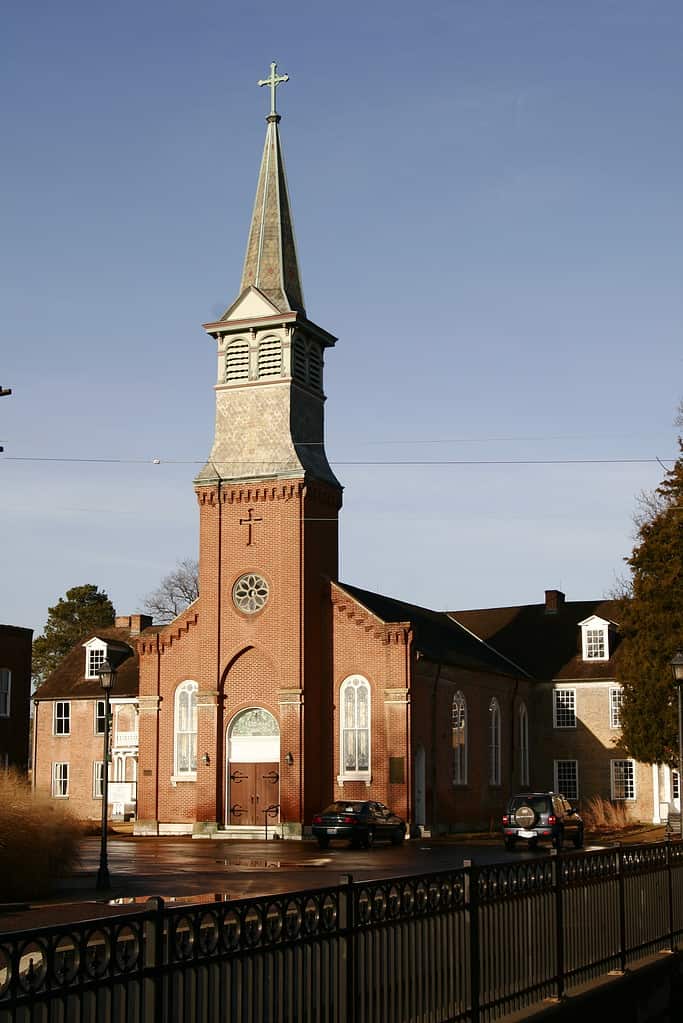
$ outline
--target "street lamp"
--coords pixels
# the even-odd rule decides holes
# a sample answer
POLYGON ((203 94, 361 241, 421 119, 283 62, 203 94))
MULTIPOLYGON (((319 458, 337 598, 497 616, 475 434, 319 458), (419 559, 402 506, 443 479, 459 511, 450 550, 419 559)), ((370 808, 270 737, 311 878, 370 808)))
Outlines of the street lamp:
POLYGON ((101 837, 100 860, 96 884, 96 890, 107 890, 111 888, 107 857, 108 798, 109 746, 110 698, 110 693, 116 681, 116 670, 108 660, 104 660, 99 669, 99 680, 104 693, 105 700, 102 793, 102 818, 101 837))
POLYGON ((680 834, 683 840, 683 699, 682 695, 683 679, 683 652, 679 651, 670 662, 674 683, 678 692, 678 737, 679 747, 678 770, 679 784, 680 834))

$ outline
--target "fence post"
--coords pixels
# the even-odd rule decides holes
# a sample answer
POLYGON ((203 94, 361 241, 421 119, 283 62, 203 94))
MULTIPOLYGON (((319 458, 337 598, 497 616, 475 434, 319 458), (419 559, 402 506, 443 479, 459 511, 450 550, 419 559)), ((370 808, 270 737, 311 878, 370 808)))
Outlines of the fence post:
POLYGON ((551 853, 553 859, 552 863, 554 875, 555 893, 556 943, 557 975, 557 999, 562 1000, 565 996, 565 960, 564 937, 564 896, 562 870, 563 864, 563 856, 554 848, 551 853))
POLYGON ((626 922, 625 889, 624 864, 623 848, 618 844, 617 851, 618 885, 619 905, 620 956, 620 969, 622 973, 626 973, 626 922))
POLYGON ((470 972, 471 1020, 474 1023, 479 1023, 480 1015, 480 986, 481 982, 480 969, 480 931, 479 908, 480 903, 479 892, 479 871, 471 859, 463 859, 463 866, 466 871, 465 877, 466 891, 466 902, 469 908, 469 950, 470 972))
POLYGON ((672 859, 671 855, 672 849, 672 845, 670 839, 666 842, 666 858, 668 881, 668 889, 670 948, 673 953, 676 947, 675 943, 674 922, 673 885, 672 859))
POLYGON ((353 876, 349 874, 339 874, 339 926, 344 942, 346 974, 345 981, 345 1010, 343 1017, 347 1023, 355 1023, 357 1017, 356 994, 356 950, 355 911, 353 893, 353 876))
POLYGON ((162 995, 164 944, 164 899, 160 897, 150 897, 145 904, 148 915, 144 925, 144 946, 143 957, 144 971, 143 1018, 150 1023, 164 1023, 162 1015, 163 1001, 162 995))

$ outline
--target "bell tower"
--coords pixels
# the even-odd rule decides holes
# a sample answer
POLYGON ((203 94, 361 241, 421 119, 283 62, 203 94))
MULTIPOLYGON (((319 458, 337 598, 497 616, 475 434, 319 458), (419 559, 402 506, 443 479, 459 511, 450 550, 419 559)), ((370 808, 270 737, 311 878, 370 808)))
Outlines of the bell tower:
POLYGON ((197 772, 197 826, 238 828, 282 825, 283 834, 297 835, 332 791, 332 721, 330 582, 338 573, 338 516, 343 492, 327 460, 324 447, 324 356, 337 339, 306 317, 275 104, 277 88, 289 79, 272 63, 269 76, 258 84, 270 88, 271 103, 239 295, 218 321, 203 325, 217 345, 216 411, 214 440, 207 462, 194 480, 200 511, 201 678, 197 700, 199 750, 210 750, 215 771, 197 772))

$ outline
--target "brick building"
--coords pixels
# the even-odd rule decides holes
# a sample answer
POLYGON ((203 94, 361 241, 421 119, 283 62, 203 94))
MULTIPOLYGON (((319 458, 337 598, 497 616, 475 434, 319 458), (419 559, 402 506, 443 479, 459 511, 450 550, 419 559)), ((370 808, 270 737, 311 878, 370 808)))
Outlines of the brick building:
POLYGON ((477 828, 496 820, 511 789, 558 787, 577 798, 595 793, 629 802, 638 817, 657 819, 660 796, 671 796, 671 778, 629 760, 618 746, 619 691, 614 682, 612 658, 619 632, 608 603, 568 603, 558 591, 548 591, 544 605, 440 613, 357 588, 338 580, 338 518, 343 492, 326 458, 324 443, 325 362, 337 339, 308 318, 305 310, 274 102, 270 111, 240 290, 221 318, 204 326, 216 345, 215 430, 210 455, 194 482, 199 514, 199 598, 168 626, 153 626, 140 615, 86 640, 40 690, 36 783, 68 796, 97 817, 98 691, 88 673, 89 652, 117 641, 131 650, 113 697, 138 713, 136 834, 261 835, 265 825, 285 836, 301 836, 314 814, 332 798, 365 798, 388 804, 414 826, 448 829, 477 828), (70 702, 71 740, 63 731, 64 702, 70 702))
POLYGON ((32 629, 8 625, 0 625, 0 768, 13 766, 25 771, 28 764, 32 650, 32 629))

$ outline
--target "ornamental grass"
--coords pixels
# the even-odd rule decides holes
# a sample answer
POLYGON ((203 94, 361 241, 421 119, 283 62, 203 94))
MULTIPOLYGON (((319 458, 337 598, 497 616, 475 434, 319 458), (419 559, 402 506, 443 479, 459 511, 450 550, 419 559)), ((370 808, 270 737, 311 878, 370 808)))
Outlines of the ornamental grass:
POLYGON ((581 806, 581 814, 586 828, 596 831, 617 831, 625 829, 633 824, 628 808, 623 801, 612 801, 605 799, 599 795, 593 795, 581 806))
POLYGON ((13 768, 0 772, 0 892, 0 903, 49 895, 57 879, 71 872, 79 860, 79 844, 82 833, 81 826, 65 805, 33 790, 26 776, 13 768))

